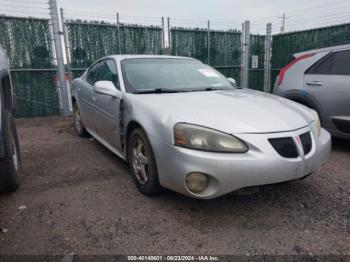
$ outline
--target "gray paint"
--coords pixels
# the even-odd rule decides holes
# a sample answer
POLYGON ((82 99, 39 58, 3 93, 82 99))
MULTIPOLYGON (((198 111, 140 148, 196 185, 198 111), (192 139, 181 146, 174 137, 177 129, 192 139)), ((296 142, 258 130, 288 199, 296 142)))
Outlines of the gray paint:
POLYGON ((316 54, 308 58, 303 59, 295 64, 286 71, 284 79, 281 85, 275 84, 274 90, 274 94, 300 102, 316 110, 319 114, 322 121, 322 125, 334 136, 342 138, 350 139, 350 134, 342 132, 334 125, 333 120, 336 119, 341 119, 345 121, 350 125, 350 109, 349 105, 350 97, 350 76, 330 75, 306 74, 306 71, 313 65, 328 54, 344 50, 350 50, 350 45, 343 45, 307 51, 295 54, 294 57, 299 57, 306 54, 316 54), (320 82, 320 85, 310 85, 311 82, 320 82))

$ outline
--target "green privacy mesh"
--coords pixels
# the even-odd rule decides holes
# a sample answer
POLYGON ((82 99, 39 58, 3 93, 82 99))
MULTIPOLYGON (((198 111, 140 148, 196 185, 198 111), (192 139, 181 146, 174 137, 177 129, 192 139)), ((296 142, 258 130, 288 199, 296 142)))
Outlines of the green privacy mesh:
POLYGON ((85 23, 77 21, 65 23, 68 37, 69 53, 71 66, 74 68, 84 68, 89 66, 98 59, 107 55, 114 54, 118 53, 118 43, 116 31, 116 27, 112 25, 94 23, 94 24, 85 23))
POLYGON ((78 20, 65 22, 67 32, 71 66, 74 68, 85 68, 98 59, 107 55, 115 54, 119 54, 119 44, 120 48, 121 54, 161 54, 162 50, 162 28, 158 27, 148 27, 140 26, 122 25, 118 28, 116 25, 103 23, 91 22, 86 22, 78 20))
POLYGON ((272 55, 272 69, 279 69, 283 67, 290 62, 293 58, 293 54, 299 52, 304 51, 337 45, 348 44, 350 43, 350 24, 343 24, 345 25, 340 25, 322 28, 289 33, 276 35, 273 36, 272 55))
POLYGON ((183 56, 195 58, 200 60, 204 63, 208 63, 208 34, 206 29, 201 29, 197 28, 195 29, 175 28, 171 28, 171 33, 170 38, 171 44, 171 54, 177 56, 183 56))
POLYGON ((264 66, 265 44, 265 36, 263 35, 251 35, 250 40, 250 61, 249 59, 250 64, 249 66, 250 70, 249 79, 249 88, 262 91, 264 90, 264 66), (252 68, 253 64, 253 56, 257 57, 258 61, 257 68, 252 68))
POLYGON ((121 54, 162 54, 162 28, 158 27, 153 27, 131 26, 120 26, 119 30, 121 42, 121 54))
MULTIPOLYGON (((210 51, 209 49, 210 60, 209 64, 215 67, 219 71, 226 76, 235 78, 239 83, 240 77, 240 69, 239 69, 241 57, 241 33, 234 30, 228 31, 210 31, 210 51)), ((171 40, 171 55, 192 57, 200 60, 204 63, 208 63, 208 33, 207 29, 195 28, 187 28, 173 27, 171 30, 170 40, 171 40)))
POLYGON ((241 63, 241 33, 236 31, 210 31, 210 64, 214 66, 239 66, 241 63))
POLYGON ((315 29, 308 30, 289 33, 276 35, 273 36, 272 53, 272 58, 271 63, 272 67, 271 76, 271 85, 273 86, 280 69, 293 60, 293 54, 304 51, 326 47, 345 44, 350 44, 350 24, 342 24, 344 25, 339 25, 315 29))
POLYGON ((18 110, 15 115, 18 117, 43 116, 51 115, 59 113, 59 103, 57 89, 54 79, 55 75, 54 56, 49 20, 30 18, 6 17, 2 16, 0 19, 0 44, 4 49, 10 62, 10 66, 13 70, 11 74, 15 94, 17 98, 17 104, 18 110), (38 72, 32 69, 43 69, 38 72))
POLYGON ((17 108, 16 117, 27 117, 42 116, 57 115, 60 111, 59 106, 58 91, 56 87, 55 80, 56 71, 55 70, 51 71, 35 71, 17 72, 15 71, 11 73, 12 81, 17 100, 17 108))
POLYGON ((0 44, 5 50, 11 66, 11 68, 52 68, 53 60, 53 51, 52 40, 50 29, 49 20, 35 19, 28 18, 28 19, 0 16, 0 44))

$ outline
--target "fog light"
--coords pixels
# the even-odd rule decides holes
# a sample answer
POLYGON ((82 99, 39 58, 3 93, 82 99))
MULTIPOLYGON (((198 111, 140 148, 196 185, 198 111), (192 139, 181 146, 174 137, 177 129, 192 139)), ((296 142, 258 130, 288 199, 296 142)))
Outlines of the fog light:
POLYGON ((209 179, 207 175, 202 173, 191 173, 187 175, 186 180, 186 185, 189 190, 194 193, 199 193, 203 191, 207 188, 209 183, 209 179))

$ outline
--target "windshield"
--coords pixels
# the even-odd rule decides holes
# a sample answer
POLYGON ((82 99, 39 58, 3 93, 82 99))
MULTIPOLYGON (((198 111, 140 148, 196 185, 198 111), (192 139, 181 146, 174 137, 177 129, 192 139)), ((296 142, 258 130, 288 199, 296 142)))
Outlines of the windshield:
POLYGON ((206 91, 228 89, 234 89, 234 87, 229 83, 225 77, 214 69, 196 60, 169 58, 137 58, 133 59, 127 59, 122 61, 122 69, 126 91, 130 93, 177 92, 206 91))

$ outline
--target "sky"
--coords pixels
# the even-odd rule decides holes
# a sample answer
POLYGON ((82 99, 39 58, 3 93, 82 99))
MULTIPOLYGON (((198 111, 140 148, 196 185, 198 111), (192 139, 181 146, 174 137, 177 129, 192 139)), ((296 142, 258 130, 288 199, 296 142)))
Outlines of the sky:
MULTIPOLYGON (((266 23, 273 22, 273 32, 280 31, 282 19, 280 17, 286 12, 286 30, 297 30, 336 23, 350 22, 350 1, 332 0, 321 1, 319 0, 267 0, 263 1, 259 0, 171 0, 73 0, 57 0, 59 5, 67 10, 66 17, 84 15, 67 11, 70 10, 79 10, 79 12, 96 12, 111 15, 108 19, 113 18, 113 14, 119 12, 121 22, 127 22, 160 23, 160 17, 170 17, 171 24, 175 25, 184 26, 196 25, 197 26, 206 26, 206 20, 211 20, 211 26, 224 29, 241 27, 243 20, 250 20, 252 31, 264 32, 266 27, 266 23)), ((96 16, 95 19, 100 18, 96 16)))
MULTIPOLYGON (((161 25, 161 16, 170 18, 171 26, 196 27, 206 27, 208 19, 212 29, 240 29, 243 21, 251 20, 251 32, 256 33, 264 33, 266 29, 266 23, 271 22, 273 26, 273 34, 280 31, 283 12, 287 16, 285 31, 294 31, 323 26, 350 22, 350 0, 286 0, 282 1, 278 0, 200 0, 73 0, 57 0, 58 7, 64 9, 65 18, 76 18, 92 20, 101 20, 113 22, 116 20, 116 13, 120 12, 120 22, 125 23, 150 24, 161 25)), ((23 16, 44 16, 48 10, 46 4, 47 0, 0 0, 0 14, 19 14, 23 16)))

